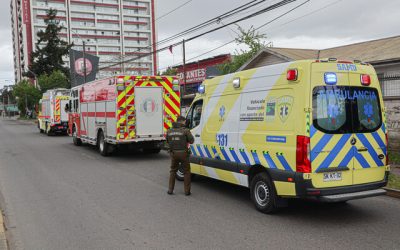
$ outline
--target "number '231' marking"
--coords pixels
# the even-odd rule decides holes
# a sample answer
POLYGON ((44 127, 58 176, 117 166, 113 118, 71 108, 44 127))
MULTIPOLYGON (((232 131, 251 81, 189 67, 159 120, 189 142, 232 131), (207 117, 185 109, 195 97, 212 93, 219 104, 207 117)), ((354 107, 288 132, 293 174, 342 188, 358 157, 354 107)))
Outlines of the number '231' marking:
POLYGON ((227 146, 228 144, 228 135, 226 134, 216 134, 216 138, 218 145, 222 147, 223 146, 227 146))

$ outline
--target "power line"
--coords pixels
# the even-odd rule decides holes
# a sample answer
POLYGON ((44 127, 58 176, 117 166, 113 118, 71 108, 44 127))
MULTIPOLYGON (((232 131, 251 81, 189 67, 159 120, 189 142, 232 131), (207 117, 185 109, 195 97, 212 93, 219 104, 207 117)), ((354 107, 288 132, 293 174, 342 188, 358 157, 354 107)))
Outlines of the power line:
MULTIPOLYGON (((283 0, 275 4, 269 6, 254 13, 229 23, 213 29, 202 33, 187 39, 185 39, 185 43, 186 42, 193 40, 210 33, 214 32, 223 28, 229 25, 246 20, 259 15, 278 8, 293 2, 298 1, 296 0, 283 0)), ((101 69, 99 70, 108 68, 119 65, 123 63, 127 63, 137 59, 157 53, 168 49, 172 46, 174 47, 183 43, 180 41, 152 52, 142 55, 139 56, 135 58, 123 61, 122 62, 113 64, 106 67, 100 68, 101 69)), ((307 0, 306 2, 307 2, 311 0, 307 0)))
MULTIPOLYGON (((253 0, 249 2, 233 9, 222 14, 214 18, 210 19, 191 28, 187 29, 172 36, 166 38, 148 46, 141 49, 151 49, 153 45, 154 46, 157 46, 176 39, 183 36, 199 30, 218 22, 224 19, 240 13, 241 12, 264 2, 267 0, 253 0)), ((123 55, 122 54, 121 59, 128 57, 127 55, 123 55)))
POLYGON ((194 0, 189 0, 173 9, 170 11, 162 15, 155 19, 156 21, 163 18, 168 15, 174 12, 184 6, 193 1, 194 0))
MULTIPOLYGON (((275 29, 283 26, 303 18, 328 8, 344 0, 338 0, 334 2, 333 2, 315 10, 301 16, 300 16, 282 24, 272 27, 272 29, 275 29)), ((232 43, 236 40, 232 40, 230 41, 225 43, 217 47, 189 59, 188 58, 188 63, 191 63, 192 60, 203 56, 204 55, 208 54, 228 45, 232 43)), ((288 14, 296 8, 298 8, 302 5, 306 3, 307 2, 305 2, 288 11, 284 13, 284 15, 288 14)), ((268 22, 262 25, 255 30, 257 30, 271 23, 271 21, 268 21, 268 22)), ((180 63, 178 64, 174 64, 174 65, 163 68, 160 70, 164 70, 170 67, 175 67, 180 65, 180 63)), ((279 15, 278 18, 280 17, 279 15)))

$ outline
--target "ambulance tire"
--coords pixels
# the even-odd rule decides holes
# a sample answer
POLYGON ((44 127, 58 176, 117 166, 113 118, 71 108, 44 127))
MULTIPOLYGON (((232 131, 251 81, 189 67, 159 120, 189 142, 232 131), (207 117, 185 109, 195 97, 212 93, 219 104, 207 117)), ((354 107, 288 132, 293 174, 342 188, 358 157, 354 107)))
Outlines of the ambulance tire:
POLYGON ((277 196, 273 185, 271 180, 266 172, 261 172, 254 176, 251 181, 250 190, 251 198, 257 210, 264 213, 274 213, 277 209, 277 196))
POLYGON ((77 134, 75 126, 73 128, 72 139, 73 137, 73 144, 77 146, 81 146, 82 144, 82 140, 79 138, 77 138, 77 134))
MULTIPOLYGON (((178 181, 184 181, 184 173, 183 168, 179 168, 175 176, 178 181)), ((191 181, 195 180, 197 177, 197 175, 195 174, 191 174, 191 181)))
POLYGON ((105 140, 103 131, 100 131, 98 135, 98 141, 97 139, 98 144, 98 148, 101 155, 104 156, 108 156, 110 152, 110 146, 105 140))
POLYGON ((180 167, 176 173, 176 175, 175 175, 177 180, 180 181, 184 181, 184 171, 182 167, 180 167))

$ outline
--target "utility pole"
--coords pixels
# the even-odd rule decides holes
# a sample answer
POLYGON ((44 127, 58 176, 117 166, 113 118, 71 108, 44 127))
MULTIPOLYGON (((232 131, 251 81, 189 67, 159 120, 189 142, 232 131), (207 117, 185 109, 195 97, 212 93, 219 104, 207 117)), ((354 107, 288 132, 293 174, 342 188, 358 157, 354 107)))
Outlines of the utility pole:
POLYGON ((86 77, 87 77, 86 61, 85 50, 85 41, 82 41, 83 45, 83 63, 84 83, 88 82, 87 81, 86 77))
POLYGON ((184 38, 182 43, 183 55, 183 78, 184 82, 183 91, 182 97, 183 96, 186 94, 186 65, 185 48, 185 42, 184 38))

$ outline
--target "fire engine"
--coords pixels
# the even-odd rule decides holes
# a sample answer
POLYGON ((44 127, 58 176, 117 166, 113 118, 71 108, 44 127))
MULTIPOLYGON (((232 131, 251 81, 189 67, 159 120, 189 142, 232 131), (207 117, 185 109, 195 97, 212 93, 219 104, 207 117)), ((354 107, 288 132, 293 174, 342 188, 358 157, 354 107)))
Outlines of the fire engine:
POLYGON ((51 135, 55 133, 67 133, 68 123, 68 115, 65 109, 65 105, 69 103, 70 90, 62 88, 47 90, 43 95, 39 102, 39 107, 38 126, 40 133, 46 133, 47 135, 51 135))
POLYGON ((141 150, 147 153, 159 153, 167 131, 180 113, 180 102, 179 81, 176 77, 156 76, 140 76, 122 75, 89 82, 71 89, 69 121, 69 132, 73 139, 73 143, 78 146, 84 143, 96 145, 101 155, 106 156, 116 150, 120 145, 129 144, 133 148, 141 150))

